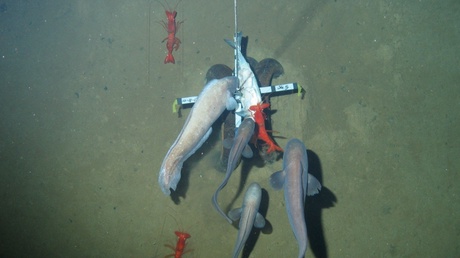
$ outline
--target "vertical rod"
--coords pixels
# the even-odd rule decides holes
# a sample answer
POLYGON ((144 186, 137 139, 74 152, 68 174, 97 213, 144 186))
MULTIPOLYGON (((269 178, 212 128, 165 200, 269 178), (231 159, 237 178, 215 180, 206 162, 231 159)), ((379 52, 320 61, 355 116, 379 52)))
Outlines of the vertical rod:
MULTIPOLYGON (((239 68, 238 55, 241 47, 238 38, 238 25, 237 4, 237 0, 234 0, 234 19, 235 25, 234 23, 235 28, 234 35, 234 42, 235 46, 234 53, 234 76, 238 77, 239 68)), ((235 128, 238 129, 242 121, 242 117, 240 115, 236 114, 235 115, 235 128)), ((242 104, 240 101, 238 104, 237 110, 239 110, 242 108, 242 104)), ((237 92, 240 92, 241 90, 240 86, 240 82, 238 82, 237 92)))
POLYGON ((234 23, 235 21, 234 27, 235 25, 234 38, 235 47, 234 54, 234 62, 235 62, 234 66, 234 70, 235 76, 238 76, 239 67, 238 60, 238 53, 240 46, 239 46, 237 37, 238 31, 238 25, 237 6, 237 0, 234 0, 234 23))

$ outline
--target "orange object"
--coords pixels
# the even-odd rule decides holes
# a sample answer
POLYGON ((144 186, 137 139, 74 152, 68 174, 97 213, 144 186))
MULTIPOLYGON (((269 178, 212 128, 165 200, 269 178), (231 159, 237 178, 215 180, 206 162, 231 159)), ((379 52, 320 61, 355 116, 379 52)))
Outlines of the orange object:
POLYGON ((167 31, 168 35, 162 42, 167 41, 166 43, 166 47, 168 51, 167 56, 165 57, 164 64, 171 63, 175 64, 175 60, 172 54, 173 50, 178 50, 181 42, 176 36, 176 34, 182 21, 177 23, 175 19, 177 14, 178 13, 174 10, 177 6, 178 2, 174 8, 167 11, 165 7, 165 11, 167 18, 167 24, 165 21, 161 21, 161 23, 165 29, 167 31))
POLYGON ((183 232, 175 231, 175 233, 178 238, 175 249, 173 246, 169 245, 165 245, 165 246, 170 248, 176 252, 174 254, 166 255, 165 258, 169 257, 180 258, 182 257, 182 254, 184 254, 184 250, 186 246, 186 240, 191 237, 191 235, 187 233, 183 232))
POLYGON ((270 153, 274 151, 283 151, 283 149, 274 143, 274 142, 270 137, 267 132, 265 126, 265 120, 266 118, 264 112, 263 114, 263 109, 267 108, 271 105, 268 103, 259 103, 259 104, 248 107, 250 108, 248 109, 254 112, 252 112, 254 120, 255 121, 257 125, 256 130, 257 139, 259 139, 267 143, 269 147, 266 153, 270 153))

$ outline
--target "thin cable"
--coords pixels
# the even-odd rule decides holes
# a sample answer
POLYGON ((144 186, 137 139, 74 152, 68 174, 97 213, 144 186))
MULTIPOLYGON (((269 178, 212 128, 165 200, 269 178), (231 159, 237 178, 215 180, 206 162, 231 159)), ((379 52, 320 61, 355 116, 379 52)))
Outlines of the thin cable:
POLYGON ((234 54, 234 63, 235 61, 234 68, 234 76, 238 76, 239 67, 238 58, 238 52, 240 47, 238 43, 238 37, 237 39, 238 33, 238 25, 237 6, 237 0, 234 0, 234 24, 235 28, 234 35, 234 41, 235 45, 234 54))

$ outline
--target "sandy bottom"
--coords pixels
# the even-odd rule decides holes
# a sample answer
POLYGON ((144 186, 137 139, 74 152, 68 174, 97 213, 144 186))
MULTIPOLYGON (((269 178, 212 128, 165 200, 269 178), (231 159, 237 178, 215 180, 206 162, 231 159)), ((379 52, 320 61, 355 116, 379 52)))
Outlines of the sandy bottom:
MULTIPOLYGON (((175 229, 191 233, 185 257, 230 257, 237 233, 212 207, 210 198, 224 176, 215 169, 220 154, 221 142, 218 129, 184 167, 178 193, 172 198, 162 194, 157 182, 158 172, 164 156, 179 132, 189 111, 184 108, 181 119, 171 111, 174 98, 197 95, 202 89, 207 68, 220 62, 233 67, 233 52, 222 39, 233 37, 233 2, 196 0, 179 2, 177 20, 183 21, 177 35, 183 42, 175 56, 176 64, 164 65, 166 32, 158 22, 166 18, 161 1, 34 1, 2 0, 0 4, 0 102, 2 114, 0 128, 0 191, 0 257, 163 257, 174 252, 163 245, 176 245, 175 229)), ((415 1, 400 3, 396 1, 293 1, 255 0, 239 2, 239 28, 249 37, 248 54, 258 60, 272 56, 283 65, 285 72, 274 84, 297 82, 306 89, 303 99, 294 94, 272 97, 273 129, 286 138, 276 138, 282 148, 293 137, 301 139, 309 149, 311 172, 324 184, 321 193, 305 202, 310 242, 306 257, 460 257, 460 120, 460 62, 459 5, 457 1, 415 1)), ((251 182, 259 182, 264 191, 261 210, 271 226, 267 230, 254 232, 244 252, 245 257, 296 257, 298 248, 286 215, 283 193, 269 188, 268 177, 282 167, 282 159, 268 165, 255 158, 242 162, 219 197, 220 204, 227 210, 241 206, 243 193, 251 182)))

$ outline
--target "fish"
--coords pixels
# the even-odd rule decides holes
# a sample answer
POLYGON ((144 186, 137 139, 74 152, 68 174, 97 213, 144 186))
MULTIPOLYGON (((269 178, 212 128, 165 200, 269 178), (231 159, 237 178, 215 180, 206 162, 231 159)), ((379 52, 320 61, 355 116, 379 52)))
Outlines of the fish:
POLYGON ((244 119, 240 126, 237 130, 235 138, 233 139, 233 143, 230 149, 230 154, 229 152, 226 174, 224 179, 215 192, 212 198, 212 202, 215 209, 232 225, 232 220, 224 213, 218 204, 217 200, 219 192, 224 188, 228 181, 232 173, 237 166, 241 156, 242 155, 247 158, 251 158, 254 154, 248 144, 254 132, 255 124, 254 120, 250 119, 244 119))
POLYGON ((236 133, 235 119, 236 119, 234 112, 228 112, 221 126, 221 139, 222 141, 221 152, 219 160, 217 164, 217 169, 220 171, 225 173, 229 158, 230 153, 231 145, 232 142, 235 137, 236 133), (230 142, 230 144, 227 143, 230 142))
MULTIPOLYGON (((250 66, 250 65, 244 57, 240 50, 239 50, 237 54, 238 64, 238 70, 239 86, 241 95, 240 100, 242 107, 234 111, 243 118, 252 117, 252 113, 249 109, 249 107, 259 104, 262 102, 261 94, 257 80, 250 66)), ((235 48, 237 47, 233 41, 225 39, 225 40, 231 47, 235 48)), ((240 31, 237 36, 237 41, 240 46, 242 36, 240 31)))
POLYGON ((282 65, 275 59, 271 58, 266 58, 262 60, 255 66, 255 74, 256 74, 261 86, 271 86, 271 83, 273 78, 277 78, 283 74, 284 73, 284 69, 282 65))
MULTIPOLYGON (((257 80, 249 64, 241 52, 240 47, 236 46, 234 42, 229 40, 225 40, 231 47, 238 49, 237 53, 237 57, 239 67, 238 71, 239 87, 240 95, 239 100, 241 104, 234 112, 244 118, 250 117, 252 119, 257 123, 257 138, 265 142, 269 145, 267 152, 269 153, 273 151, 283 151, 269 136, 265 128, 265 115, 263 112, 264 109, 269 107, 270 103, 262 103, 262 99, 261 94, 257 80)), ((237 35, 237 42, 238 46, 242 45, 241 44, 242 35, 240 31, 237 35)))
POLYGON ((237 258, 238 257, 246 242, 253 227, 259 228, 263 228, 265 225, 265 219, 258 211, 260 204, 262 194, 260 184, 253 182, 248 188, 246 192, 243 200, 243 204, 241 208, 234 209, 229 212, 228 215, 233 221, 237 221, 239 218, 239 229, 232 257, 237 258))
POLYGON ((166 195, 170 195, 170 189, 175 190, 181 177, 181 171, 183 164, 192 154, 196 152, 208 138, 212 131, 212 125, 219 117, 225 109, 232 110, 236 108, 237 104, 234 97, 238 84, 238 77, 230 76, 221 79, 209 81, 199 95, 187 118, 183 127, 177 138, 168 151, 161 165, 158 181, 162 191, 166 195))
POLYGON ((310 196, 318 193, 321 189, 321 184, 316 178, 308 173, 308 158, 305 145, 298 139, 295 138, 288 141, 283 154, 283 170, 273 173, 270 178, 270 184, 275 189, 279 189, 284 188, 284 196, 286 209, 289 221, 295 237, 299 246, 298 257, 300 258, 304 257, 308 244, 307 229, 305 215, 305 201, 306 195, 310 196))
MULTIPOLYGON (((235 116, 234 112, 227 111, 222 114, 222 119, 223 121, 221 127, 221 138, 223 142, 226 139, 233 139, 235 136, 235 116)), ((231 68, 226 65, 222 64, 215 64, 209 68, 205 76, 206 82, 208 82, 213 79, 219 79, 224 77, 231 76, 233 72, 231 68)), ((219 161, 216 168, 220 171, 225 172, 228 161, 229 154, 231 149, 223 145, 222 145, 221 149, 221 153, 219 161)))
POLYGON ((215 64, 209 68, 205 76, 206 82, 206 83, 214 79, 220 79, 229 76, 231 76, 233 72, 231 68, 226 65, 222 64, 215 64))

